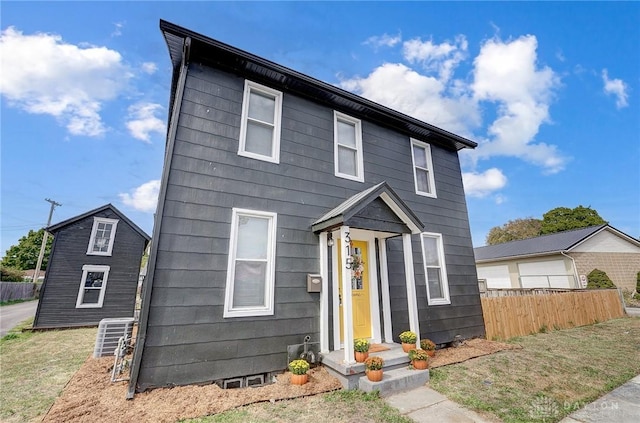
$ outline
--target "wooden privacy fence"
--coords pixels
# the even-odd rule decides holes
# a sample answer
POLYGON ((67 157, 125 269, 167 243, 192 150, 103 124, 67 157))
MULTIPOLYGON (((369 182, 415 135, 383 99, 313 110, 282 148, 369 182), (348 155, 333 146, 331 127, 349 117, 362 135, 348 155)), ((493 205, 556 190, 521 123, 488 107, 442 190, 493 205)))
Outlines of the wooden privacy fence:
POLYGON ((614 289, 606 290, 591 290, 540 295, 511 296, 488 298, 481 298, 484 319, 487 339, 505 339, 537 333, 544 330, 563 329, 605 321, 624 316, 624 311, 618 290, 614 289))
POLYGON ((6 282, 2 281, 4 282, 0 282, 0 301, 4 302, 6 301, 24 299, 29 299, 34 298, 35 293, 36 289, 36 284, 32 283, 20 282, 6 282))

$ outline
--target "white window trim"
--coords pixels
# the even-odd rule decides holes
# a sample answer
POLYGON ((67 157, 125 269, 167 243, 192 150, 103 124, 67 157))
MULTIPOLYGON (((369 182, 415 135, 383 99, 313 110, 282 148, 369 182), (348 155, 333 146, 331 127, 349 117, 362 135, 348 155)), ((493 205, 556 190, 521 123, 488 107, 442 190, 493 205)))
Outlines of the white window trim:
POLYGON ((415 191, 417 195, 437 198, 433 166, 431 150, 430 144, 411 138, 411 156, 412 160, 413 168, 415 191), (431 192, 420 191, 418 185, 418 180, 416 171, 417 167, 415 160, 413 148, 414 145, 425 149, 426 154, 426 158, 428 169, 427 169, 429 177, 429 185, 433 191, 431 192))
POLYGON ((360 120, 334 110, 334 174, 335 176, 360 182, 364 182, 364 168, 363 159, 362 136, 362 126, 360 120), (356 147, 356 165, 357 167, 355 176, 339 172, 338 137, 338 121, 348 122, 355 125, 356 147))
POLYGON ((76 308, 102 308, 105 295, 106 289, 110 268, 110 266, 98 265, 84 265, 82 269, 83 271, 76 303, 76 308), (85 286, 84 286, 88 271, 89 272, 104 272, 104 276, 99 297, 97 304, 82 304, 83 301, 85 286))
POLYGON ((251 81, 245 80, 240 133, 238 155, 255 159, 279 164, 281 131, 282 109, 282 92, 273 89, 251 81), (267 156, 251 152, 245 150, 249 107, 250 95, 252 91, 258 92, 275 97, 275 113, 273 127, 274 127, 272 143, 272 154, 267 156))
POLYGON ((275 261, 276 253, 277 213, 268 212, 237 208, 233 208, 232 213, 231 231, 229 243, 229 249, 224 309, 223 318, 274 315, 274 310, 275 261), (246 216, 264 218, 270 218, 268 238, 267 265, 265 287, 265 307, 243 307, 233 308, 233 299, 235 272, 235 264, 237 248, 237 244, 238 224, 240 216, 246 216))
POLYGON ((420 242, 422 251, 425 282, 427 294, 428 305, 442 305, 451 304, 449 292, 448 278, 446 268, 442 235, 438 233, 423 232, 421 235, 420 242), (443 294, 443 298, 436 298, 432 299, 429 289, 427 269, 426 261, 426 257, 423 240, 424 237, 436 238, 437 242, 441 274, 441 281, 443 294))
POLYGON ((111 256, 116 234, 116 230, 119 220, 99 217, 94 217, 94 221, 86 255, 111 256), (112 223, 112 231, 110 241, 106 252, 94 251, 93 250, 94 243, 99 223, 112 223))

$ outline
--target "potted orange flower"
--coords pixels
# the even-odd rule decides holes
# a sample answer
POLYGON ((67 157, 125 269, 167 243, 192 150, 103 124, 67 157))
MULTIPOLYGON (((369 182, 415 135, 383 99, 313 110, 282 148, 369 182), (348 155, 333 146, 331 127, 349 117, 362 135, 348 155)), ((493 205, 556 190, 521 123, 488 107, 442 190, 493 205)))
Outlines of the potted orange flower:
POLYGON ((429 355, 426 350, 420 349, 413 349, 408 352, 409 358, 414 369, 420 370, 424 370, 428 368, 429 355))
POLYGON ((420 345, 421 349, 426 351, 430 357, 434 357, 436 353, 436 345, 432 340, 428 339, 425 338, 420 341, 420 345))
POLYGON ((383 371, 384 359, 378 356, 371 356, 366 359, 364 363, 365 365, 365 371, 368 379, 373 382, 378 382, 382 380, 383 376, 383 371))

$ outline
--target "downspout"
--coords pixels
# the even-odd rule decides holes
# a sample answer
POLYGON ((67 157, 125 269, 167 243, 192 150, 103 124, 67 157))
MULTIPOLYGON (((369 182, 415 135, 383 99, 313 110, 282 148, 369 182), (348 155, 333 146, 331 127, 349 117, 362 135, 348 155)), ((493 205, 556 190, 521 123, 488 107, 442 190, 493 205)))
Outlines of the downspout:
POLYGON ((148 272, 143 285, 142 294, 142 307, 130 372, 130 379, 126 399, 134 399, 145 343, 154 277, 162 219, 166 197, 167 186, 175 144, 178 122, 187 75, 191 43, 191 38, 187 36, 184 40, 181 65, 171 118, 167 138, 167 145, 161 185, 159 194, 151 245, 151 249, 148 264, 148 272))
POLYGON ((574 282, 575 288, 580 288, 582 287, 578 285, 579 281, 579 277, 575 261, 572 257, 566 254, 565 251, 560 251, 561 255, 570 259, 571 260, 574 274, 574 282))

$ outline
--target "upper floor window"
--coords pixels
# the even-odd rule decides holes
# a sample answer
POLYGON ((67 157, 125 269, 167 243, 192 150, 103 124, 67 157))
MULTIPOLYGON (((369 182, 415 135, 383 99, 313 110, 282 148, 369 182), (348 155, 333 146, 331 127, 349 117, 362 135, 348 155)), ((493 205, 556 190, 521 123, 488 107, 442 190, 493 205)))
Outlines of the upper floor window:
POLYGON ((415 188, 417 194, 432 197, 436 197, 436 194, 430 145, 420 141, 412 139, 411 141, 412 149, 412 154, 414 174, 415 188))
POLYGON ((242 110, 242 116, 238 154, 244 156, 271 162, 279 163, 280 138, 282 107, 282 93, 262 85, 246 80, 245 82, 242 110))
POLYGON ((422 233, 421 235, 423 258, 427 291, 427 299, 429 305, 433 305, 450 304, 450 300, 443 246, 442 235, 434 233, 422 233))
POLYGON ((76 304, 76 308, 101 308, 103 304, 110 267, 111 266, 83 265, 83 273, 76 304))
POLYGON ((360 120, 347 116, 334 110, 334 152, 335 174, 336 176, 354 180, 364 183, 363 157, 362 144, 362 132, 360 120))
POLYGON ((274 311, 275 246, 276 242, 277 215, 274 213, 233 208, 232 219, 225 299, 224 317, 235 317, 273 315, 274 311))
POLYGON ((88 247, 87 254, 92 255, 101 255, 110 256, 112 252, 118 220, 112 219, 95 217, 88 247))

